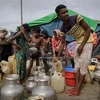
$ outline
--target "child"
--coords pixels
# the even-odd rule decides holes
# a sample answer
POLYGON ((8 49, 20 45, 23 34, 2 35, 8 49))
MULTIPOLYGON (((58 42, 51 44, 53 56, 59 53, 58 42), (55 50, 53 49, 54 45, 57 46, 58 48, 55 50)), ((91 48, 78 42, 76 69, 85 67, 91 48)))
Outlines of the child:
POLYGON ((43 32, 42 30, 42 36, 41 47, 41 51, 43 51, 46 55, 49 51, 50 45, 49 44, 51 40, 49 37, 48 33, 46 33, 48 32, 44 30, 43 32))
POLYGON ((34 43, 36 48, 37 48, 37 52, 36 53, 31 55, 31 61, 30 65, 31 63, 29 70, 29 76, 31 73, 31 69, 33 65, 33 60, 36 59, 36 64, 38 67, 39 63, 39 58, 41 55, 40 49, 42 37, 41 39, 40 34, 40 30, 41 32, 40 27, 36 26, 35 25, 32 29, 32 33, 33 33, 32 37, 31 37, 29 45, 32 46, 34 43))

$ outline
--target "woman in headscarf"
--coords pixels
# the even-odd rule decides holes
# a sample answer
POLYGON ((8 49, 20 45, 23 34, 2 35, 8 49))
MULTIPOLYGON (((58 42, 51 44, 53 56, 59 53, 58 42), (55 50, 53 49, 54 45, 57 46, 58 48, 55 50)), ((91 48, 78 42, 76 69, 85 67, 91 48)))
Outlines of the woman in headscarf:
POLYGON ((54 31, 54 36, 52 38, 52 47, 53 53, 53 57, 57 57, 58 55, 58 54, 60 47, 62 39, 62 37, 63 33, 59 30, 57 29, 55 30, 54 31))

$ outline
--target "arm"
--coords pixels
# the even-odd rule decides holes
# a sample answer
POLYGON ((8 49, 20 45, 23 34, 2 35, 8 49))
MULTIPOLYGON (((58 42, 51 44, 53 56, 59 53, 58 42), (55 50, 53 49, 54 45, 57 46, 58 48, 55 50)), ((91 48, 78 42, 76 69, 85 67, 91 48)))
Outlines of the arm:
POLYGON ((3 35, 4 36, 8 34, 8 31, 4 30, 3 35))
POLYGON ((25 32, 21 33, 23 34, 27 42, 30 42, 31 40, 27 35, 27 33, 25 32))
POLYGON ((82 45, 84 46, 89 38, 91 31, 91 29, 88 25, 83 19, 80 23, 80 25, 84 28, 85 32, 85 35, 83 40, 81 44, 82 45))
POLYGON ((62 36, 62 38, 60 48, 58 54, 58 59, 59 59, 64 48, 65 44, 65 36, 62 36))
POLYGON ((86 43, 89 38, 91 31, 91 30, 87 23, 83 20, 82 21, 81 19, 80 24, 84 29, 85 31, 85 35, 83 40, 81 44, 78 48, 77 53, 80 55, 81 54, 86 43))
POLYGON ((21 47, 15 43, 11 41, 7 41, 11 44, 14 45, 19 49, 21 49, 21 47))
POLYGON ((2 32, 1 39, 5 39, 5 37, 8 33, 9 32, 5 30, 2 32))
POLYGON ((52 44, 52 48, 53 56, 55 57, 56 56, 55 53, 55 40, 53 36, 51 40, 52 44))
POLYGON ((53 49, 53 57, 56 57, 55 52, 55 48, 51 48, 53 49))
POLYGON ((11 41, 13 40, 20 36, 21 33, 17 33, 15 36, 11 37, 7 40, 10 44, 14 45, 20 49, 21 49, 21 47, 15 43, 11 41))
POLYGON ((19 31, 17 34, 12 37, 11 37, 7 40, 8 42, 13 40, 20 36, 21 33, 19 31))

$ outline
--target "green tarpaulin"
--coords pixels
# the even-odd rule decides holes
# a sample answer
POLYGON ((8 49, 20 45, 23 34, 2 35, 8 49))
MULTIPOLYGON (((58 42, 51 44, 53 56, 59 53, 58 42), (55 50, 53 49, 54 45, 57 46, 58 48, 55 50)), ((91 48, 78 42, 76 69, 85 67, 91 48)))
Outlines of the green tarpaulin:
MULTIPOLYGON (((53 13, 52 13, 46 16, 36 20, 32 21, 28 23, 30 27, 31 26, 32 28, 32 26, 43 25, 51 22, 57 18, 57 16, 55 12, 53 13)), ((98 22, 97 21, 82 15, 85 21, 87 22, 89 26, 93 28, 93 30, 95 30, 97 26, 98 22)), ((68 9, 69 15, 72 16, 70 15, 74 15, 79 14, 73 11, 68 9)))

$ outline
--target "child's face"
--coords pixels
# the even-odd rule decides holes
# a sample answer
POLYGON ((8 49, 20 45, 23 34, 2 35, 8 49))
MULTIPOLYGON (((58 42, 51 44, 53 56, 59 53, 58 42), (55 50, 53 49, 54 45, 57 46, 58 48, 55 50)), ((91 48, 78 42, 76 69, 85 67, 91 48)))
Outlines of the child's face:
POLYGON ((42 37, 45 38, 47 36, 44 34, 42 34, 42 37))
POLYGON ((33 30, 33 35, 36 37, 40 36, 39 35, 39 33, 38 32, 34 32, 33 30))

